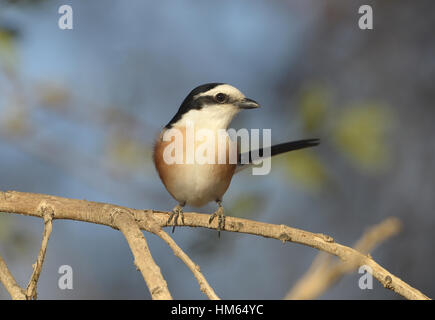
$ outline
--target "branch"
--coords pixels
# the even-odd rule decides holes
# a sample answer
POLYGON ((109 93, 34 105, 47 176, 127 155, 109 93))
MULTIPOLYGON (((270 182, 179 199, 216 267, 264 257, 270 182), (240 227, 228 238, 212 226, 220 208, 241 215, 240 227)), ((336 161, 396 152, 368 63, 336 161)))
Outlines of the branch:
POLYGON ((216 294, 211 286, 210 286, 205 278, 200 271, 200 267, 193 262, 187 254, 182 251, 182 250, 176 243, 167 233, 161 230, 156 234, 166 242, 173 251, 176 256, 181 259, 192 272, 198 282, 200 286, 200 290, 208 296, 212 300, 221 300, 216 294))
MULTIPOLYGON (((389 272, 374 261, 370 256, 363 254, 352 248, 334 242, 333 238, 324 234, 314 233, 282 225, 276 225, 233 217, 226 217, 225 231, 244 233, 255 235, 306 245, 339 257, 343 261, 352 261, 359 266, 364 265, 371 267, 374 276, 381 284, 408 299, 429 299, 428 297, 389 272)), ((0 212, 8 212, 41 217, 37 209, 41 202, 45 201, 55 208, 54 219, 69 219, 95 223, 117 228, 107 210, 116 208, 130 211, 141 229, 154 233, 158 231, 155 226, 166 227, 169 213, 150 210, 138 210, 125 208, 118 206, 82 200, 76 200, 46 195, 9 191, 11 192, 0 192, 0 212)), ((197 213, 184 213, 185 226, 217 229, 217 222, 208 224, 209 215, 197 213)))
POLYGON ((39 210, 41 213, 44 220, 44 228, 40 251, 36 261, 33 265, 33 272, 27 287, 26 294, 27 299, 37 299, 37 294, 36 290, 37 288, 37 283, 39 279, 42 268, 43 262, 45 257, 48 241, 52 231, 52 221, 54 213, 54 210, 48 206, 47 207, 45 203, 41 203, 39 210))
MULTIPOLYGON (((337 282, 342 276, 355 270, 359 266, 354 262, 349 262, 333 261, 331 255, 321 252, 314 260, 310 268, 306 273, 286 295, 284 299, 289 300, 314 299, 322 294, 328 288, 337 282)), ((367 230, 359 241, 354 246, 355 250, 360 252, 366 254, 373 250, 376 246, 392 236, 398 233, 401 227, 400 221, 396 218, 388 218, 381 223, 367 230)))
POLYGON ((1 281, 8 292, 14 300, 26 300, 26 296, 23 289, 19 286, 9 270, 5 262, 1 256, 0 257, 0 281, 1 281))
POLYGON ((158 300, 172 300, 172 297, 168 289, 167 284, 161 273, 160 269, 153 259, 145 238, 133 216, 127 209, 117 208, 113 208, 110 214, 112 218, 114 226, 116 226, 122 232, 126 239, 135 258, 134 262, 136 266, 141 272, 153 299, 158 300))

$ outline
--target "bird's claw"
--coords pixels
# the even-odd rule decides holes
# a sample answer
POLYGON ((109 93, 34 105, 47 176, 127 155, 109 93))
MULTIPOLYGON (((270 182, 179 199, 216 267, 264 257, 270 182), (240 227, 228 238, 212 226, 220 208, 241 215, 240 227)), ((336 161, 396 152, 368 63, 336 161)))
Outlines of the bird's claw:
POLYGON ((218 219, 218 226, 217 228, 218 232, 218 236, 220 239, 220 231, 225 229, 225 220, 224 209, 222 206, 218 206, 220 207, 211 215, 209 221, 209 223, 210 225, 216 216, 218 219))
POLYGON ((173 226, 172 233, 174 233, 175 229, 175 228, 178 224, 178 218, 181 217, 181 221, 183 226, 184 224, 184 217, 183 208, 179 205, 177 205, 172 211, 169 216, 167 223, 169 225, 171 222, 173 218, 174 222, 173 220, 173 226))

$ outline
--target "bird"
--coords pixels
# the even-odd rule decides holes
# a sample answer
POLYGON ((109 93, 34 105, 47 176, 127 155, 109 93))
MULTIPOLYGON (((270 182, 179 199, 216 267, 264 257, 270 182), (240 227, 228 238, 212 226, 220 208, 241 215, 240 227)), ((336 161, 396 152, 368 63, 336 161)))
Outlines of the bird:
MULTIPOLYGON (((268 147, 257 149, 255 154, 252 150, 242 153, 236 141, 233 141, 226 131, 234 117, 243 110, 256 109, 260 107, 259 103, 247 97, 237 88, 228 83, 205 83, 196 87, 187 95, 176 113, 160 132, 154 144, 153 151, 153 161, 158 174, 163 184, 169 193, 178 203, 172 210, 167 221, 168 226, 173 219, 173 233, 180 218, 184 226, 184 217, 183 210, 184 206, 201 207, 210 202, 216 202, 218 209, 210 215, 209 224, 217 217, 218 222, 217 229, 220 238, 220 231, 225 229, 225 214, 222 201, 234 175, 238 172, 253 165, 258 157, 268 151, 271 157, 280 154, 295 150, 313 147, 319 144, 319 139, 309 139, 286 142, 268 147), (199 161, 188 161, 187 149, 196 150, 201 146, 198 140, 188 140, 188 126, 192 126, 195 134, 205 130, 215 136, 219 135, 223 136, 224 146, 223 151, 213 146, 209 150, 216 151, 211 157, 217 159, 221 152, 225 153, 223 163, 217 161, 205 163, 199 163, 199 161), (168 133, 174 131, 179 132, 179 137, 184 138, 181 146, 182 152, 178 162, 168 161, 168 154, 173 156, 175 152, 168 152, 169 147, 176 137, 175 133, 169 140, 168 133), (237 161, 229 161, 229 148, 235 145, 237 149, 237 161)), ((216 139, 201 143, 215 143, 216 139)))

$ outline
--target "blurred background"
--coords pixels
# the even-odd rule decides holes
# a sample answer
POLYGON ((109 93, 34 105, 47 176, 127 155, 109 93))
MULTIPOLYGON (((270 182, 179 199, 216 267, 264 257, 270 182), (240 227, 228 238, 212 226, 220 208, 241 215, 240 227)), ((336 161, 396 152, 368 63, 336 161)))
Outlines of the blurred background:
MULTIPOLYGON (((152 143, 162 126, 170 120, 189 91, 199 84, 210 82, 227 82, 237 87, 247 96, 260 102, 263 108, 241 113, 231 126, 235 128, 271 128, 273 144, 303 138, 322 138, 320 147, 277 157, 272 163, 272 172, 266 176, 252 176, 248 170, 235 177, 224 199, 227 214, 277 224, 282 224, 330 235, 338 242, 351 246, 370 227, 390 216, 398 216, 403 222, 403 230, 371 253, 378 263, 430 297, 435 297, 435 256, 433 246, 435 238, 435 88, 435 2, 428 0, 412 1, 346 1, 342 0, 232 1, 83 1, 0 1, 0 189, 50 194, 65 197, 112 203, 129 207, 169 211, 176 204, 164 188, 155 171, 151 159, 152 143), (358 8, 365 3, 373 6, 374 30, 360 30, 358 8), (73 7, 73 30, 60 30, 58 8, 65 3, 73 7)), ((150 295, 141 275, 135 268, 132 255, 121 233, 107 227, 72 221, 55 221, 38 290, 41 299, 149 299, 150 295), (74 270, 74 290, 58 290, 58 267, 66 263, 74 270)), ((198 265, 219 296, 226 299, 281 299, 311 265, 318 251, 308 247, 236 233, 223 233, 218 240, 217 231, 179 227, 173 237, 198 265)), ((0 253, 21 285, 26 285, 39 249, 43 226, 42 219, 0 213, 0 253)), ((161 240, 145 233, 155 260, 160 266, 174 298, 205 299, 192 274, 161 240)), ((402 299, 375 281, 373 290, 360 290, 358 284, 359 274, 355 272, 344 277, 319 298, 326 299, 402 299)), ((9 299, 7 292, 0 285, 0 299, 9 299)), ((216 206, 210 205, 197 211, 211 213, 216 206)))

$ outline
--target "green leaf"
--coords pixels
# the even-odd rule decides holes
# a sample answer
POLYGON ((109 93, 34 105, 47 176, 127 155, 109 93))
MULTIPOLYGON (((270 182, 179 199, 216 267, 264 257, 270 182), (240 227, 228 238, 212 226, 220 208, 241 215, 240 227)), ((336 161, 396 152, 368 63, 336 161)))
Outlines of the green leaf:
POLYGON ((14 39, 15 37, 13 33, 6 29, 0 28, 0 66, 6 69, 7 72, 11 72, 16 69, 18 62, 18 57, 15 45, 14 39))
POLYGON ((301 150, 292 152, 281 157, 280 162, 284 169, 287 177, 292 181, 296 181, 298 186, 308 191, 318 191, 325 186, 329 179, 326 168, 318 158, 314 152, 310 150, 301 150))
POLYGON ((265 198, 258 194, 250 193, 246 193, 241 195, 240 195, 233 201, 231 206, 228 211, 232 216, 241 217, 255 217, 260 213, 264 206, 265 198))
POLYGON ((299 104, 299 108, 303 126, 306 132, 312 132, 322 128, 324 125, 328 109, 331 99, 331 94, 325 87, 319 86, 312 86, 303 90, 300 99, 299 104))
POLYGON ((389 109, 381 105, 372 103, 363 103, 348 107, 344 112, 339 115, 334 126, 333 133, 334 141, 339 149, 358 167, 365 170, 374 171, 384 168, 389 161, 390 150, 387 141, 387 135, 392 126, 392 120, 393 116, 389 109))

